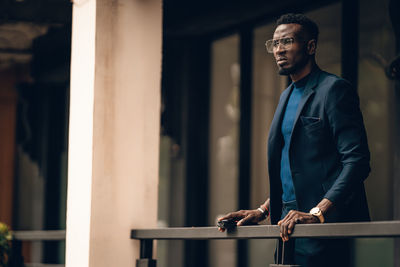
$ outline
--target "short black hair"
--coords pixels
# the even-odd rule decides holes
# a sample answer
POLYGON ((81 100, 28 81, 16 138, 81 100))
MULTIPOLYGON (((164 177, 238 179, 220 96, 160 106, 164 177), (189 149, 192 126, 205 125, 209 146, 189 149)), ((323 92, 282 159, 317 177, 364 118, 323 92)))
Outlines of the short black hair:
POLYGON ((299 14, 289 13, 281 16, 276 22, 276 26, 278 26, 282 24, 297 24, 301 25, 304 31, 309 35, 310 39, 315 39, 317 43, 318 39, 319 31, 317 24, 303 14, 299 14))

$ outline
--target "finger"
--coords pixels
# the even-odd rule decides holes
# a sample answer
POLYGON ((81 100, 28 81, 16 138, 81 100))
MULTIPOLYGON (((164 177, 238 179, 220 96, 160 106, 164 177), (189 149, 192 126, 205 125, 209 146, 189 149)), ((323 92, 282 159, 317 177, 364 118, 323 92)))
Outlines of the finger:
POLYGON ((280 228, 281 236, 282 234, 282 238, 285 242, 286 238, 286 223, 282 223, 280 228))
POLYGON ((286 222, 284 225, 284 230, 283 234, 286 242, 287 241, 289 240, 289 232, 288 234, 289 227, 289 223, 291 222, 286 222))
POLYGON ((288 222, 294 217, 298 215, 298 211, 296 210, 290 210, 286 216, 281 220, 278 223, 278 225, 281 225, 283 223, 288 222))
POLYGON ((294 210, 290 210, 286 217, 287 221, 288 221, 292 219, 296 216, 297 216, 298 211, 294 210))
POLYGON ((281 220, 281 223, 287 222, 292 216, 293 211, 291 211, 293 210, 289 211, 287 215, 281 220))
POLYGON ((218 218, 218 222, 219 221, 227 219, 230 219, 231 217, 231 213, 228 214, 222 217, 218 218))
POLYGON ((285 216, 285 217, 278 222, 278 225, 280 225, 286 221, 288 215, 285 216))
POLYGON ((277 225, 281 225, 285 223, 288 219, 288 215, 287 215, 277 223, 279 224, 277 225))
POLYGON ((247 224, 252 218, 249 214, 248 216, 247 216, 242 219, 238 221, 237 226, 239 226, 247 224))
POLYGON ((292 233, 295 226, 295 220, 293 220, 289 223, 288 228, 288 234, 290 235, 292 233))
POLYGON ((218 227, 218 231, 223 232, 225 231, 225 229, 220 227, 218 227))
POLYGON ((312 215, 306 218, 304 218, 305 223, 312 223, 319 222, 319 219, 316 217, 312 215))
POLYGON ((303 223, 303 217, 300 217, 296 218, 296 224, 300 224, 303 223))
POLYGON ((240 213, 238 212, 231 212, 224 216, 219 218, 218 221, 224 220, 226 219, 230 219, 241 218, 240 215, 240 213))
POLYGON ((285 227, 285 233, 284 231, 285 240, 288 241, 289 239, 289 232, 288 234, 289 227, 289 222, 286 222, 285 227))

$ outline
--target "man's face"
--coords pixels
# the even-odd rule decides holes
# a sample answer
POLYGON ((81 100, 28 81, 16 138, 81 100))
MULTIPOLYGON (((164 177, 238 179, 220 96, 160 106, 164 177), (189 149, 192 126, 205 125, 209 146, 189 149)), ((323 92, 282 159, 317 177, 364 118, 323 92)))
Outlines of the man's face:
POLYGON ((303 32, 301 29, 301 25, 297 24, 280 24, 276 29, 273 36, 273 40, 279 40, 283 38, 293 38, 294 40, 290 48, 286 48, 282 45, 278 45, 273 52, 277 65, 279 69, 279 74, 283 75, 287 75, 294 74, 301 70, 306 65, 310 58, 310 56, 307 50, 307 43, 303 32))

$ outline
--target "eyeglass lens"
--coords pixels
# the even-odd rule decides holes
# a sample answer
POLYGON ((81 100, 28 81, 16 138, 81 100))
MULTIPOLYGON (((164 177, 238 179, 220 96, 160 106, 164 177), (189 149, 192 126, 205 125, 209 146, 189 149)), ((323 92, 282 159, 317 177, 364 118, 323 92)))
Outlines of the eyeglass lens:
POLYGON ((294 39, 292 38, 281 38, 283 39, 279 39, 273 40, 274 39, 269 40, 265 43, 266 47, 268 53, 272 53, 277 49, 280 44, 283 49, 290 49, 294 39))

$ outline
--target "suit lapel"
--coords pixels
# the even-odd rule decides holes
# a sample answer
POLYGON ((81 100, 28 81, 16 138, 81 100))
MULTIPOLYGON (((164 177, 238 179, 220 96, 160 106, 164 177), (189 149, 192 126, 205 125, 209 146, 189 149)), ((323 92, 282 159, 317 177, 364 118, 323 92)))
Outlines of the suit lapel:
POLYGON ((304 92, 298 106, 292 130, 291 138, 289 143, 291 143, 291 140, 293 135, 296 128, 297 123, 301 113, 305 106, 309 98, 315 93, 314 89, 318 84, 318 82, 320 71, 321 70, 317 69, 311 75, 308 81, 304 90, 304 92))
MULTIPOLYGON (((294 86, 292 83, 283 93, 281 98, 276 109, 274 117, 270 127, 270 131, 268 141, 268 149, 269 161, 274 159, 280 149, 282 149, 281 144, 277 138, 281 132, 281 125, 289 97, 294 86)), ((304 92, 300 101, 298 109, 296 113, 294 124, 291 137, 292 137, 297 122, 300 115, 308 100, 314 93, 314 89, 318 84, 318 80, 320 72, 320 69, 315 69, 311 75, 307 84, 304 92)))

